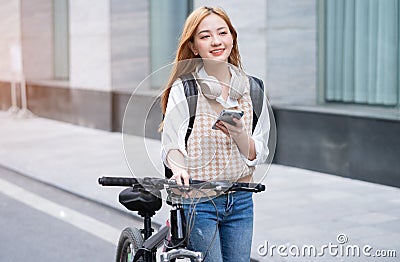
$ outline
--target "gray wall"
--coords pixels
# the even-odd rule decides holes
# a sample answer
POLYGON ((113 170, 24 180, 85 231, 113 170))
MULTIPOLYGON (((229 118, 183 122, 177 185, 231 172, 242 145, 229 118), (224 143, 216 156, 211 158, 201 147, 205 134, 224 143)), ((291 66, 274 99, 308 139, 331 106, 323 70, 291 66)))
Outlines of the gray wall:
POLYGON ((316 57, 317 53, 316 40, 316 0, 267 0, 267 86, 270 91, 271 103, 276 104, 301 104, 312 105, 316 103, 317 92, 316 87, 316 57))
POLYGON ((86 0, 84 1, 69 1, 70 29, 70 77, 69 86, 72 88, 108 91, 111 91, 111 86, 110 29, 110 0, 86 0))
POLYGON ((11 78, 11 66, 10 51, 10 47, 17 44, 20 45, 21 29, 20 2, 19 0, 0 0, 0 36, 1 34, 0 41, 0 80, 5 80, 9 81, 11 78))
POLYGON ((400 187, 400 140, 398 136, 400 132, 400 122, 396 120, 386 120, 367 117, 305 111, 276 107, 274 111, 278 130, 277 148, 274 160, 275 163, 309 169, 331 174, 377 183, 393 186, 400 187))

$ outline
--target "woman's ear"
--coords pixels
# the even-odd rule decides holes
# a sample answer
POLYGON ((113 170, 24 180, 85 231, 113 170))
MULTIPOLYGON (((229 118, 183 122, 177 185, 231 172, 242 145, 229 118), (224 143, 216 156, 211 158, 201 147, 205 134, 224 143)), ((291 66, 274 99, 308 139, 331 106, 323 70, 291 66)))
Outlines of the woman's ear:
POLYGON ((190 48, 196 57, 198 54, 198 50, 195 48, 194 43, 190 42, 188 42, 189 48, 190 48))

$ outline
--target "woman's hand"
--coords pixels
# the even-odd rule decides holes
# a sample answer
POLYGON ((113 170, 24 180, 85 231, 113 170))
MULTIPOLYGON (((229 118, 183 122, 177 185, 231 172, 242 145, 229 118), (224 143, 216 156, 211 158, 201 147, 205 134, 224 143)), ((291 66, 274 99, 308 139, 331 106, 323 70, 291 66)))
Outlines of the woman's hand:
POLYGON ((167 157, 167 161, 173 173, 173 176, 169 179, 174 180, 176 180, 176 182, 179 186, 186 185, 184 186, 189 186, 189 182, 190 176, 187 171, 185 160, 183 155, 180 151, 176 149, 173 149, 168 152, 167 157))
POLYGON ((173 176, 169 179, 171 180, 175 180, 178 185, 180 186, 184 185, 185 186, 189 186, 189 182, 190 176, 185 169, 179 168, 174 168, 173 172, 173 176))
POLYGON ((233 120, 237 125, 232 125, 228 123, 220 121, 216 123, 216 127, 223 132, 227 136, 232 138, 238 147, 240 153, 250 160, 254 160, 256 158, 256 154, 254 140, 250 137, 248 135, 246 131, 243 119, 239 119, 233 118, 233 120))
POLYGON ((244 127, 244 123, 243 119, 239 119, 233 118, 233 120, 236 124, 237 125, 232 125, 226 122, 220 121, 219 120, 216 124, 216 127, 229 137, 231 137, 234 139, 239 136, 243 133, 245 129, 244 127))

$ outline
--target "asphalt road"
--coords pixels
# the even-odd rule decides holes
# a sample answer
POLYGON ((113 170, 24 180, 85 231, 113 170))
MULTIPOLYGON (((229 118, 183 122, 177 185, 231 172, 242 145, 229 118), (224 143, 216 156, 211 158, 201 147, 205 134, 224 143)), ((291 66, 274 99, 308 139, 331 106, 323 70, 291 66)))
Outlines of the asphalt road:
POLYGON ((106 207, 45 184, 36 181, 9 170, 0 167, 0 261, 4 262, 13 261, 52 261, 65 262, 94 261, 114 261, 116 244, 121 230, 127 226, 141 226, 141 222, 137 220, 129 214, 106 207))

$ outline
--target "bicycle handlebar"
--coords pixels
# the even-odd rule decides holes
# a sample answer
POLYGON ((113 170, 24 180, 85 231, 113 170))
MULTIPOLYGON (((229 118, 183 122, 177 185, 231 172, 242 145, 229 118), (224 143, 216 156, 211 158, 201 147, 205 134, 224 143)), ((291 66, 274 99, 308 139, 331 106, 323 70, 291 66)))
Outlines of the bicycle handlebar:
POLYGON ((252 192, 256 193, 261 192, 266 190, 266 186, 262 184, 258 183, 253 183, 233 182, 225 180, 219 181, 211 181, 191 180, 189 188, 182 186, 178 186, 175 180, 159 178, 147 177, 141 178, 119 177, 106 177, 104 176, 98 179, 98 183, 103 186, 121 186, 126 187, 138 185, 145 187, 150 187, 159 190, 169 188, 177 187, 183 189, 190 190, 190 188, 203 189, 212 189, 225 192, 232 191, 245 191, 252 192))
POLYGON ((129 187, 127 186, 132 186, 138 183, 137 179, 136 178, 122 177, 107 177, 103 176, 98 179, 98 183, 103 186, 124 186, 129 187))

